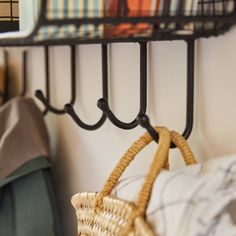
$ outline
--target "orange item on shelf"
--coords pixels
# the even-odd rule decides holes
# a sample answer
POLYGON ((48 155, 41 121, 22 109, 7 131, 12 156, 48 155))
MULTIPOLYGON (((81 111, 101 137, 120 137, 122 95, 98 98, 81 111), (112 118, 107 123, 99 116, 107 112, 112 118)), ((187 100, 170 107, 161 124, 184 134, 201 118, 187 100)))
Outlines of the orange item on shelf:
MULTIPOLYGON (((152 28, 150 24, 146 23, 138 23, 134 25, 129 23, 121 23, 123 24, 115 25, 109 25, 105 26, 105 36, 110 37, 123 37, 132 36, 147 35, 147 36, 151 34, 152 28)), ((128 12, 128 17, 134 17, 151 16, 151 4, 152 0, 127 0, 128 12)), ((118 1, 123 1, 121 0, 111 0, 106 2, 105 11, 105 16, 112 16, 116 17, 118 14, 117 15, 118 7, 118 1)), ((124 10, 123 8, 122 8, 121 13, 121 17, 124 10)))
POLYGON ((159 8, 160 2, 160 0, 156 0, 155 2, 156 2, 154 6, 155 8, 156 9, 152 9, 154 13, 153 15, 156 16, 158 15, 159 8))
MULTIPOLYGON (((126 0, 127 5, 129 10, 128 16, 150 16, 151 4, 152 0, 126 0)), ((106 1, 105 2, 105 15, 108 16, 117 16, 118 2, 122 3, 121 2, 123 1, 126 2, 123 0, 108 0, 106 1)), ((155 0, 158 2, 159 2, 159 0, 155 0)))

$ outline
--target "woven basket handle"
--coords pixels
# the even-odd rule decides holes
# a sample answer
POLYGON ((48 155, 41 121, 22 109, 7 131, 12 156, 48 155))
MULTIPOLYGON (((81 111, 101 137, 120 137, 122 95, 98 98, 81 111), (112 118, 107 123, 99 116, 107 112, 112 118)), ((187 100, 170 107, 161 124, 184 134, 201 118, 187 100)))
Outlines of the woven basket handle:
MULTIPOLYGON (((146 210, 151 194, 153 184, 157 176, 163 168, 167 165, 168 161, 168 157, 171 140, 179 148, 184 158, 186 164, 191 164, 196 163, 195 159, 186 141, 182 136, 175 132, 170 133, 168 129, 163 127, 158 127, 154 129, 159 133, 159 141, 158 148, 154 156, 154 159, 152 163, 147 176, 140 192, 137 203, 138 211, 138 215, 145 215, 146 210)), ((112 191, 118 182, 121 176, 130 163, 134 160, 135 156, 146 146, 153 140, 148 133, 146 133, 141 137, 132 145, 121 159, 112 172, 110 176, 104 186, 102 191, 99 193, 97 198, 95 202, 95 208, 99 210, 102 204, 102 201, 105 196, 110 195, 112 191)))
MULTIPOLYGON (((105 196, 110 195, 112 191, 117 184, 121 176, 130 163, 134 160, 135 156, 146 146, 152 141, 152 140, 151 136, 147 133, 146 133, 142 136, 136 141, 133 144, 127 151, 120 160, 112 172, 105 184, 101 192, 99 193, 97 198, 95 202, 95 209, 99 210, 102 204, 102 201, 105 196)), ((164 168, 165 163, 167 163, 168 150, 170 146, 171 135, 168 129, 163 127, 158 127, 154 129, 159 133, 159 141, 158 150, 162 149, 165 153, 161 155, 163 160, 161 166, 162 167, 163 166, 164 168)), ((158 151, 157 150, 156 155, 160 153, 158 151)))
MULTIPOLYGON (((138 208, 139 212, 139 214, 144 216, 150 199, 153 185, 155 180, 157 176, 161 171, 162 169, 163 161, 165 157, 162 157, 163 153, 163 151, 161 152, 160 147, 159 147, 152 163, 149 170, 148 174, 145 179, 145 181, 139 194, 138 200, 136 204, 138 208)), ((186 165, 189 165, 197 163, 195 158, 185 138, 178 133, 172 130, 171 135, 171 142, 173 142, 179 149, 182 155, 186 165)), ((163 164, 166 166, 166 163, 163 164)), ((167 162, 168 164, 168 160, 167 158, 167 162)), ((169 148, 168 151, 169 153, 169 148)))

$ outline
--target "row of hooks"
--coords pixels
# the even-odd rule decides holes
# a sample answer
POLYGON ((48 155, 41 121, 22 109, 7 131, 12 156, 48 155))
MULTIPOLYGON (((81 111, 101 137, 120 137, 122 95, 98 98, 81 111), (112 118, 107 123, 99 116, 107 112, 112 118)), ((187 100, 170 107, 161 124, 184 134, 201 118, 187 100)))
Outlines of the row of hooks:
MULTIPOLYGON (((108 87, 108 44, 101 44, 102 66, 102 98, 98 100, 97 105, 102 112, 101 118, 94 124, 87 124, 80 119, 73 107, 76 100, 76 66, 77 64, 76 49, 75 45, 70 46, 71 62, 71 94, 70 101, 62 108, 57 108, 50 103, 50 62, 49 47, 45 45, 45 70, 46 74, 45 91, 45 96, 42 90, 37 90, 34 95, 42 102, 45 108, 42 112, 45 116, 49 111, 55 114, 60 115, 68 114, 75 122, 80 127, 87 130, 93 130, 97 129, 103 125, 107 118, 117 127, 128 130, 136 127, 139 125, 145 128, 156 142, 158 142, 159 137, 153 126, 150 123, 148 115, 146 114, 147 106, 147 42, 140 42, 140 107, 137 115, 132 122, 126 123, 117 118, 110 108, 109 104, 108 87)), ((192 130, 193 124, 194 98, 194 40, 192 39, 186 41, 187 45, 187 92, 186 115, 186 120, 185 129, 182 135, 187 139, 190 135, 192 130)), ((20 95, 24 96, 26 94, 27 86, 27 51, 24 51, 23 56, 23 82, 22 91, 20 95)), ((6 72, 8 69, 7 63, 8 59, 8 54, 6 51, 5 55, 6 67, 6 72)), ((176 147, 173 144, 172 147, 176 147)))

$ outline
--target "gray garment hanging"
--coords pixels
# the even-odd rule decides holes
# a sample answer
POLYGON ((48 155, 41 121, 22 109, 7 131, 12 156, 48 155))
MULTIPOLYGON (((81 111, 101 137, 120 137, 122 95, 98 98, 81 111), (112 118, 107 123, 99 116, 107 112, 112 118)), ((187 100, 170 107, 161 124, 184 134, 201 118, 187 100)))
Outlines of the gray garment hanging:
POLYGON ((60 225, 58 219, 58 215, 54 194, 53 187, 51 183, 50 170, 51 164, 49 160, 49 140, 45 124, 41 112, 31 98, 18 97, 11 100, 5 104, 0 109, 0 236, 57 236, 61 235, 60 225))
POLYGON ((43 156, 49 156, 49 140, 47 130, 41 112, 34 102, 32 98, 17 97, 12 99, 0 107, 0 180, 9 175, 26 162, 36 157, 43 156))
POLYGON ((0 182, 0 236, 56 236, 60 235, 58 216, 55 200, 53 194, 49 171, 50 165, 49 161, 44 157, 40 157, 26 163, 11 175, 0 182))

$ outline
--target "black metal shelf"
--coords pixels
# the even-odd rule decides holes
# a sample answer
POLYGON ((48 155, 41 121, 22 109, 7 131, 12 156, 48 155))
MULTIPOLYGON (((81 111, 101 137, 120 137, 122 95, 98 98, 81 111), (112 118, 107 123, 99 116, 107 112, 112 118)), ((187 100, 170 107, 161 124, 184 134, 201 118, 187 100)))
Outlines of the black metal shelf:
MULTIPOLYGON (((52 11, 56 11, 59 9, 51 9, 47 4, 49 0, 41 1, 41 9, 38 21, 33 32, 27 38, 8 38, 0 40, 0 46, 19 46, 58 45, 92 44, 101 43, 124 42, 137 42, 163 40, 182 40, 195 39, 204 37, 217 36, 226 32, 236 23, 236 0, 199 1, 199 5, 208 4, 207 7, 199 7, 199 10, 190 13, 186 12, 170 13, 164 14, 162 11, 155 16, 151 16, 150 12, 143 12, 140 16, 140 12, 134 12, 130 13, 128 9, 119 8, 119 11, 113 13, 101 12, 86 12, 91 17, 85 16, 70 17, 67 15, 59 18, 50 16, 52 11), (214 4, 222 3, 222 9, 217 11, 214 4), (227 12, 229 2, 231 5, 231 10, 227 12), (84 33, 83 28, 92 28, 84 33), (105 15, 100 17, 97 15, 105 15)), ((17 22, 8 22, 9 26, 15 29, 17 22)), ((69 9, 64 9, 64 12, 69 11, 69 9)), ((0 33, 1 31, 1 23, 0 25, 0 33)), ((3 27, 6 29, 7 25, 3 27)))
POLYGON ((19 19, 18 8, 19 8, 18 4, 18 0, 0 0, 0 8, 1 12, 0 17, 0 33, 15 31, 18 31, 19 29, 19 19))
POLYGON ((0 21, 0 33, 2 33, 12 31, 18 31, 19 29, 19 21, 0 21))

